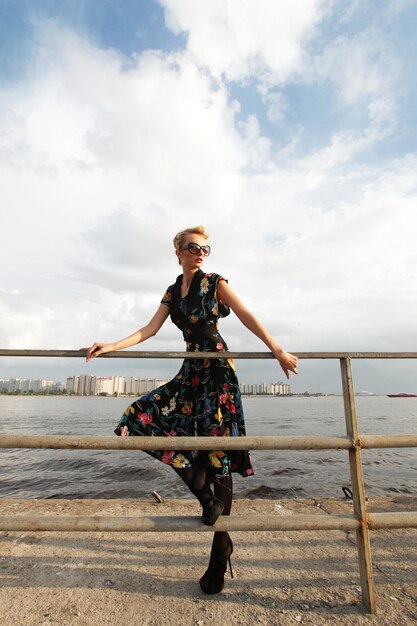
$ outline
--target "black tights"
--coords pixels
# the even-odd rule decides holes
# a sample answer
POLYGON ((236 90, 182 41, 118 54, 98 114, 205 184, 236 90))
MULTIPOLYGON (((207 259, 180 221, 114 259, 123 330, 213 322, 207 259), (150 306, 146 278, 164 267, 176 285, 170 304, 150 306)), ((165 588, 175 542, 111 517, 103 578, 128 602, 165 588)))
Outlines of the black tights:
MULTIPOLYGON (((202 498, 212 497, 207 490, 203 492, 209 482, 209 478, 205 469, 198 466, 193 467, 179 468, 173 468, 193 494, 197 496, 200 502, 204 501, 202 498)), ((232 505, 233 485, 231 473, 230 475, 214 480, 214 495, 223 502, 224 506, 222 515, 230 515, 232 505)), ((212 554, 223 552, 228 546, 228 532, 215 532, 213 537, 212 548, 212 554)))
MULTIPOLYGON (((222 478, 214 483, 214 493, 216 497, 223 501, 224 505, 225 505, 223 510, 222 515, 230 515, 232 505, 233 485, 231 472, 229 475, 222 478)), ((225 551, 228 545, 228 532, 215 532, 213 538, 212 547, 211 551, 213 555, 225 551)))

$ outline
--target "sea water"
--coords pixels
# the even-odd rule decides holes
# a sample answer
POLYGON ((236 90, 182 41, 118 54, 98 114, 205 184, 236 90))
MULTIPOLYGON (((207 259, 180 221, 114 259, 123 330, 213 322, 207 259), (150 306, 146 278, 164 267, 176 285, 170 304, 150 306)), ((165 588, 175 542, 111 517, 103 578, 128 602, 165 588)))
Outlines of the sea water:
MULTIPOLYGON (((188 498, 191 494, 170 468, 141 451, 125 451, 0 449, 0 497, 33 498, 145 498, 155 489, 164 498, 188 498)), ((297 497, 343 496, 342 486, 351 486, 347 450, 305 451, 252 451, 255 476, 243 478, 237 475, 234 484, 235 497, 269 497, 274 499, 297 497)), ((0 396, 0 433, 19 434, 52 434, 111 435, 121 415, 133 399, 124 397, 0 396)), ((306 397, 258 397, 243 398, 247 432, 251 435, 308 435, 341 436, 346 435, 342 396, 306 397)), ((367 495, 415 494, 417 490, 417 450, 410 448, 363 450, 362 455, 367 495)), ((417 398, 392 399, 385 396, 357 397, 359 430, 361 434, 417 434, 417 398)))

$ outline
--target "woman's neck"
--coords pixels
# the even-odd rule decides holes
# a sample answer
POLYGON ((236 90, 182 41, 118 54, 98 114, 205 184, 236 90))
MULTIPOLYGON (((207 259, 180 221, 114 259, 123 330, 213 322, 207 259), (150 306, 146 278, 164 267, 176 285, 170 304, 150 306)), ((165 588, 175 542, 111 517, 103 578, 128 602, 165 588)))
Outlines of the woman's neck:
POLYGON ((196 273, 197 271, 198 273, 199 268, 183 268, 182 289, 183 292, 188 292, 189 289, 192 281, 196 273))

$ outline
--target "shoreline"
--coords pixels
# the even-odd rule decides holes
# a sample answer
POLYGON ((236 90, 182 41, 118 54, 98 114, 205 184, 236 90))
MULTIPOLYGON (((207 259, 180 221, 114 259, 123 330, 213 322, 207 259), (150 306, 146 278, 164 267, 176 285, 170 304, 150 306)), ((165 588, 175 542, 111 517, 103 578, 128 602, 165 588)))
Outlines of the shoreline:
MULTIPOLYGON (((108 398, 112 399, 116 398, 137 399, 141 397, 136 394, 107 394, 91 395, 56 393, 25 393, 0 393, 0 397, 4 397, 33 398, 37 397, 46 398, 50 397, 73 398, 108 398)), ((343 398, 343 394, 339 393, 310 393, 272 394, 247 394, 241 393, 241 397, 247 399, 253 398, 254 399, 302 398, 343 398)), ((356 398, 378 398, 385 397, 412 398, 417 397, 413 395, 399 396, 386 393, 365 394, 358 393, 354 394, 356 398)))
MULTIPOLYGON (((233 625, 285 625, 293 623, 346 625, 367 623, 386 626, 399 626, 417 619, 417 567, 413 556, 417 542, 417 529, 373 530, 371 536, 377 604, 377 615, 367 615, 361 601, 355 533, 348 531, 310 531, 232 532, 235 549, 232 558, 235 579, 226 574, 224 593, 206 597, 199 588, 198 580, 207 567, 212 533, 48 532, 0 532, 0 609, 7 626, 70 625, 158 625, 207 626, 214 623, 233 625)), ((150 515, 199 515, 200 509, 196 500, 166 500, 160 505, 153 500, 33 500, 1 499, 0 515, 41 514, 137 516, 150 515)), ((296 513, 335 514, 352 514, 352 504, 340 498, 235 500, 232 515, 291 515, 296 513)), ((369 511, 396 511, 417 510, 417 498, 410 496, 369 497, 369 511)))

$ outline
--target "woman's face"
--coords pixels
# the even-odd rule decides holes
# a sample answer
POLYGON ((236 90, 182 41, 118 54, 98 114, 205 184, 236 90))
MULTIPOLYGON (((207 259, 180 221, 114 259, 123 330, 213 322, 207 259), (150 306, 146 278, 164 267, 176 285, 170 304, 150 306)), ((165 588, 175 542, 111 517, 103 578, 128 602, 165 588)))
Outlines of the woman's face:
POLYGON ((197 254, 193 254, 187 249, 188 243, 195 243, 201 246, 207 245, 207 240, 203 236, 196 234, 187 234, 183 243, 181 247, 186 249, 182 250, 177 250, 176 254, 180 261, 183 269, 184 270, 198 269, 203 263, 205 258, 203 252, 201 251, 197 254))

